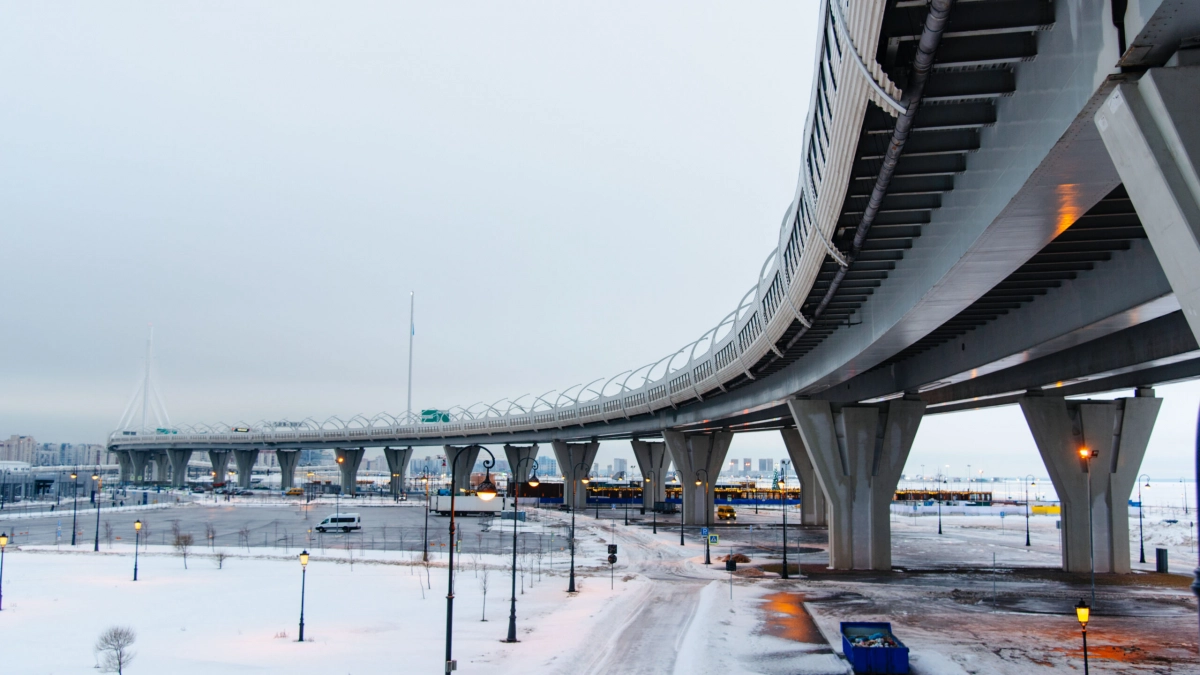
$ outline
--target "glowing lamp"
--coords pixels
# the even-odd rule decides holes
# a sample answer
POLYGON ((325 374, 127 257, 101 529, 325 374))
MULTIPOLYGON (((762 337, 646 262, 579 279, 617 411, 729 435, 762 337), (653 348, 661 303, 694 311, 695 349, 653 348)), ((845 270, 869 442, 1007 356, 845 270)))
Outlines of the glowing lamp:
POLYGON ((486 474, 482 483, 477 487, 476 494, 482 501, 489 501, 497 496, 497 490, 490 478, 490 471, 486 474))
POLYGON ((1080 457, 1084 459, 1088 458, 1091 452, 1085 447, 1081 447, 1079 451, 1080 457))
POLYGON ((142 528, 142 521, 138 520, 134 522, 135 531, 140 531, 142 528))
POLYGON ((6 547, 9 539, 7 533, 0 533, 0 548, 6 547))
POLYGON ((586 476, 580 480, 583 484, 587 484, 590 482, 590 478, 586 476))
POLYGON ((309 561, 309 553, 304 549, 299 555, 299 561, 303 568, 305 568, 309 561))
POLYGON ((528 485, 535 488, 540 485, 540 481, 537 476, 536 471, 531 478, 527 481, 528 485))
POLYGON ((1085 628, 1090 618, 1090 609, 1086 602, 1081 599, 1075 607, 1076 616, 1081 625, 1085 628))

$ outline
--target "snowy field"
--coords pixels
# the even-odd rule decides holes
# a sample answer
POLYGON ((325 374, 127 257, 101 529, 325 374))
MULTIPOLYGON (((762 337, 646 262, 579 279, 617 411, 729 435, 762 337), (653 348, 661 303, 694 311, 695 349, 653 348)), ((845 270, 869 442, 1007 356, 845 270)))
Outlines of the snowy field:
MULTIPOLYGON (((653 535, 648 528, 579 516, 579 594, 567 595, 566 558, 520 559, 525 578, 518 580, 519 644, 506 644, 510 557, 475 553, 459 556, 454 621, 454 655, 462 673, 521 674, 827 675, 848 673, 837 636, 839 620, 888 620, 911 648, 915 675, 1000 675, 1079 670, 1078 632, 1069 608, 1087 588, 1078 581, 1003 573, 998 578, 982 571, 992 552, 1013 569, 1058 566, 1057 531, 1052 517, 1031 520, 1034 547, 1024 548, 1023 527, 991 516, 946 518, 944 536, 936 536, 936 518, 894 517, 896 565, 934 559, 954 571, 862 577, 830 575, 787 581, 746 566, 731 581, 720 563, 703 566, 703 548, 692 539, 680 547, 677 529, 653 535), (614 541, 620 546, 619 561, 610 577, 605 545, 614 541)), ((132 546, 103 543, 99 555, 86 546, 10 545, 5 560, 0 636, 4 636, 4 672, 43 674, 95 673, 94 640, 107 627, 126 624, 137 632, 136 659, 125 673, 441 673, 446 615, 446 555, 438 551, 430 568, 420 565, 418 552, 326 548, 314 552, 306 580, 306 643, 297 643, 301 570, 294 549, 229 547, 220 568, 210 547, 195 546, 186 564, 171 547, 149 546, 139 556, 139 581, 132 582, 132 546)), ((1176 586, 1101 588, 1099 598, 1110 614, 1098 613, 1092 630, 1094 673, 1200 673, 1196 658, 1195 603, 1180 576, 1176 586)), ((714 557, 734 545, 759 563, 777 561, 766 532, 749 547, 735 528, 726 528, 714 557)), ((1174 542, 1179 528, 1156 522, 1146 532, 1174 542)), ((568 515, 547 511, 537 516, 560 528, 568 515)), ((805 564, 824 563, 823 549, 803 554, 805 564)), ((796 535, 817 542, 821 531, 796 528, 796 535)), ((543 523, 522 526, 532 536, 543 523)))

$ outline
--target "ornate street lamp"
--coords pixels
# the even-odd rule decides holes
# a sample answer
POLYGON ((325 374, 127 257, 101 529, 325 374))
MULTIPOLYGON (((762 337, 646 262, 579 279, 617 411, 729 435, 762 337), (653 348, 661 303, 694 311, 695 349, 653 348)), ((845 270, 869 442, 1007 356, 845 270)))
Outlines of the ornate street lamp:
POLYGON ((138 581, 138 551, 140 540, 140 530, 143 528, 140 519, 135 521, 134 525, 135 531, 135 559, 133 575, 133 580, 138 581))
POLYGON ((512 565, 511 569, 512 589, 508 634, 505 642, 513 643, 518 642, 516 632, 516 614, 515 610, 516 596, 517 536, 519 488, 520 484, 519 473, 520 465, 524 462, 532 462, 531 470, 533 475, 528 481, 529 485, 536 488, 540 485, 537 475, 537 463, 533 457, 526 457, 519 460, 513 468, 514 495, 512 565))
MULTIPOLYGON (((575 573, 575 504, 571 504, 571 512, 572 516, 571 520, 570 537, 570 563, 569 584, 567 592, 572 593, 576 592, 575 573)), ((577 464, 571 469, 572 481, 572 501, 577 501, 574 486, 577 469, 582 466, 587 468, 583 462, 577 464)), ((585 487, 590 481, 590 477, 586 474, 580 481, 585 487)))
POLYGON ((298 642, 304 642, 304 606, 306 579, 306 568, 309 561, 309 554, 305 549, 299 555, 299 560, 302 567, 302 587, 299 626, 299 635, 298 642))
MULTIPOLYGON (((471 453, 462 450, 455 457, 451 466, 451 487, 450 523, 449 528, 450 540, 448 564, 448 585, 445 646, 445 673, 449 673, 456 669, 456 664, 452 658, 452 628, 454 589, 454 558, 456 529, 455 520, 455 489, 458 460, 471 453)), ((490 470, 495 464, 494 455, 486 448, 478 446, 492 458, 483 462, 486 472, 484 479, 476 488, 476 496, 485 501, 489 501, 497 496, 497 490, 490 477, 490 470)), ((468 473, 472 467, 467 467, 468 473)))
POLYGON ((1076 615, 1081 627, 1083 646, 1083 652, 1085 671, 1085 675, 1089 674, 1087 646, 1087 642, 1086 638, 1087 634, 1087 625, 1090 619, 1090 609, 1087 603, 1082 598, 1075 607, 1076 615))

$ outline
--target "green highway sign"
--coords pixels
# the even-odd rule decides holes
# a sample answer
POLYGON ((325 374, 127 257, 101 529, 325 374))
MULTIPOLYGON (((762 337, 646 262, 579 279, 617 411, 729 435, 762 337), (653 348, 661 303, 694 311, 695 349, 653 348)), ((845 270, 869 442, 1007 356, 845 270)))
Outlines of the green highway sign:
POLYGON ((448 411, 433 409, 422 409, 420 415, 420 420, 422 424, 450 423, 450 416, 448 411))

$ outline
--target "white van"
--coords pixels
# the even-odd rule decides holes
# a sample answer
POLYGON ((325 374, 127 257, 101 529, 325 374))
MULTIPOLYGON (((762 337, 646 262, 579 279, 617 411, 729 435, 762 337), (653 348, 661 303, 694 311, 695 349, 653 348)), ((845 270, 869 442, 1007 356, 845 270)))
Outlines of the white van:
POLYGON ((358 513, 347 513, 328 517, 315 527, 317 532, 338 531, 347 532, 361 529, 361 519, 358 513))

